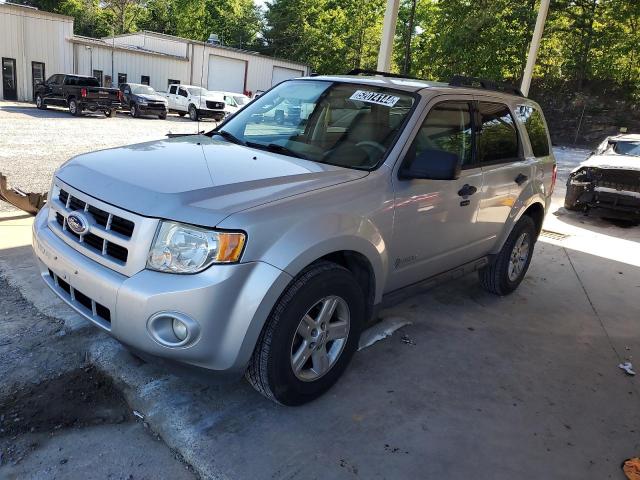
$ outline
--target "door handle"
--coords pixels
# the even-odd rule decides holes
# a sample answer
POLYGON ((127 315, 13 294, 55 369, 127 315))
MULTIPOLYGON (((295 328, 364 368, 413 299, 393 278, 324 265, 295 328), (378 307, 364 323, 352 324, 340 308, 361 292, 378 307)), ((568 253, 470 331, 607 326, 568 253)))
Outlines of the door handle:
POLYGON ((522 185, 524 182, 528 180, 528 176, 521 173, 513 180, 519 185, 522 185))
POLYGON ((477 189, 477 188, 471 185, 467 184, 466 184, 458 191, 458 195, 462 197, 467 197, 476 193, 477 189))

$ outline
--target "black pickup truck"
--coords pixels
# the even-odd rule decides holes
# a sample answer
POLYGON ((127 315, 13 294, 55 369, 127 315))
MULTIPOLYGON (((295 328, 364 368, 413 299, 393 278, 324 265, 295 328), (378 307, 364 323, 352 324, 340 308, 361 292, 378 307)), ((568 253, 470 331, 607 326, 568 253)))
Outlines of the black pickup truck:
POLYGON ((81 116, 84 110, 95 111, 103 111, 105 115, 110 117, 115 116, 117 109, 121 107, 122 101, 122 93, 116 88, 101 87, 99 81, 93 77, 71 74, 55 74, 45 81, 36 85, 35 92, 36 106, 40 109, 45 109, 49 106, 60 106, 67 107, 72 115, 81 116))

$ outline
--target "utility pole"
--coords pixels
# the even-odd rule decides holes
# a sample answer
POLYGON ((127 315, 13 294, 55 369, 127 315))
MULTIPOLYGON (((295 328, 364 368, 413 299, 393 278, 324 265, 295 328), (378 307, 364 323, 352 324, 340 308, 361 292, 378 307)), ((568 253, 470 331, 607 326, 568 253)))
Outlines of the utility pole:
POLYGON ((543 32, 549 7, 550 0, 541 0, 536 23, 532 39, 530 46, 526 65, 520 89, 525 96, 527 96, 530 88, 533 71, 535 65, 540 42, 543 32))
POLYGON ((385 14, 380 49, 378 57, 377 70, 383 72, 389 72, 391 65, 391 58, 392 52, 399 6, 399 0, 387 0, 387 4, 385 14))
POLYGON ((407 27, 405 43, 405 53, 403 71, 403 75, 409 75, 410 70, 411 66, 411 44, 414 28, 414 22, 415 12, 417 0, 412 0, 411 9, 407 27))

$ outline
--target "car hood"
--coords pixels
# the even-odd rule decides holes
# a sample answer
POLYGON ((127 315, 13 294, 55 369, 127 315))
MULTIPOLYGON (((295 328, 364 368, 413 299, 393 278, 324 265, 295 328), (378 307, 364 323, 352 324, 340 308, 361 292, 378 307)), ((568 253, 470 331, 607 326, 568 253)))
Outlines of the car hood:
POLYGON ((609 154, 607 155, 594 155, 588 158, 586 161, 581 163, 574 171, 576 171, 584 167, 608 169, 619 169, 640 171, 640 157, 625 155, 609 154))
POLYGON ((228 216, 239 211, 294 195, 355 180, 367 176, 368 172, 332 166, 249 148, 228 142, 218 137, 192 135, 104 150, 76 156, 62 166, 55 174, 61 181, 89 195, 121 208, 146 216, 170 219, 205 226, 215 226, 228 216))
POLYGON ((162 96, 158 95, 150 94, 134 94, 136 98, 141 99, 143 99, 149 101, 162 102, 166 102, 166 98, 162 96))

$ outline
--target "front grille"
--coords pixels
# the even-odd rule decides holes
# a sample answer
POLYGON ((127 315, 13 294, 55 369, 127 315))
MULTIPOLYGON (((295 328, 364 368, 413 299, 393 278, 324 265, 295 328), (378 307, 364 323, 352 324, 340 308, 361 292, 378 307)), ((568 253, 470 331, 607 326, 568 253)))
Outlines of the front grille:
POLYGON ((163 109, 165 108, 165 104, 161 102, 148 102, 147 107, 147 108, 154 109, 163 109))
POLYGON ((69 229, 66 222, 66 215, 57 211, 55 212, 56 221, 63 231, 75 239, 84 247, 100 255, 122 264, 126 264, 128 257, 128 248, 106 238, 110 234, 114 234, 121 239, 124 243, 132 237, 135 226, 134 222, 106 211, 71 195, 65 189, 60 189, 58 199, 64 205, 66 214, 79 210, 88 214, 92 217, 94 224, 90 232, 79 235, 69 229))
POLYGON ((206 104, 207 108, 212 109, 220 109, 220 110, 224 109, 225 105, 223 102, 210 101, 206 101, 206 104))
POLYGON ((50 269, 47 270, 54 284, 62 290, 66 300, 81 310, 87 315, 95 319, 106 328, 109 328, 111 320, 111 314, 109 309, 103 305, 95 301, 80 291, 71 286, 70 284, 61 278, 50 269))

